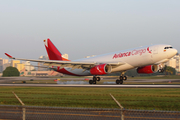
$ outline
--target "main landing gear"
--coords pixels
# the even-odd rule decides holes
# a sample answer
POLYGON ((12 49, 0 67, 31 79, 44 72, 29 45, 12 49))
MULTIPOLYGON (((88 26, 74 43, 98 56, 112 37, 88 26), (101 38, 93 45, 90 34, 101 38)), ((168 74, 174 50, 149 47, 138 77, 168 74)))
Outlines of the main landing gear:
POLYGON ((94 80, 89 80, 89 84, 96 84, 97 81, 100 81, 100 77, 98 77, 94 76, 93 79, 94 80))
POLYGON ((116 84, 123 84, 123 80, 127 80, 127 77, 125 76, 124 75, 125 72, 122 72, 120 77, 118 77, 120 78, 116 80, 116 84))
MULTIPOLYGON (((124 76, 125 72, 122 72, 120 77, 118 77, 120 78, 116 80, 116 84, 123 84, 123 81, 126 80, 127 80, 127 76, 124 76)), ((100 77, 93 76, 93 80, 89 80, 89 84, 96 84, 98 80, 99 81, 100 81, 100 77)))

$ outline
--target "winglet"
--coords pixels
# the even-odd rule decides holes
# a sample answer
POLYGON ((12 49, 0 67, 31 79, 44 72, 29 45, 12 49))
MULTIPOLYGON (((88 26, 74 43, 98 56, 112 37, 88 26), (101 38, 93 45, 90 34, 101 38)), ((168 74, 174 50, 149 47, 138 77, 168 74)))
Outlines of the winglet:
POLYGON ((10 55, 6 53, 5 54, 6 56, 12 59, 16 59, 10 55))

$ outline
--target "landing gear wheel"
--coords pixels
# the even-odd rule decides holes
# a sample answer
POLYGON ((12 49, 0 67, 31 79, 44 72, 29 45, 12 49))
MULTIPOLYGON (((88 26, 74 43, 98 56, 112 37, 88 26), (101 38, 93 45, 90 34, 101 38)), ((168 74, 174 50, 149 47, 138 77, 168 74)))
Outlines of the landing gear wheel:
POLYGON ((123 80, 127 80, 127 77, 125 76, 124 75, 123 80))
POLYGON ((93 80, 97 80, 97 77, 93 77, 93 80))
POLYGON ((93 84, 96 84, 96 80, 93 80, 93 84))
POLYGON ((93 84, 93 80, 89 80, 89 84, 93 84))
POLYGON ((120 80, 120 84, 123 84, 123 80, 120 80))
POLYGON ((97 81, 100 81, 100 77, 97 77, 97 81))
POLYGON ((163 73, 164 71, 164 69, 159 69, 158 71, 159 73, 163 73))
POLYGON ((123 80, 123 76, 120 76, 120 80, 123 80))
POLYGON ((120 82, 121 81, 117 79, 116 82, 116 84, 119 84, 120 82))

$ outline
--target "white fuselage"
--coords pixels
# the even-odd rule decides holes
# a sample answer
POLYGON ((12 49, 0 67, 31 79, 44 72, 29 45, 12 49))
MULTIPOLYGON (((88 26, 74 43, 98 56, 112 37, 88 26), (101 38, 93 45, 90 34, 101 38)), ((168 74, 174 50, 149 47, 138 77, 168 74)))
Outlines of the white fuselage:
MULTIPOLYGON (((176 54, 177 54, 177 50, 168 45, 158 44, 160 45, 157 45, 145 46, 131 49, 120 51, 110 53, 87 58, 76 60, 75 61, 91 62, 100 63, 115 63, 122 62, 126 64, 124 64, 114 68, 112 68, 112 72, 120 72, 135 68, 144 66, 149 65, 164 63, 166 62, 176 54), (167 47, 169 49, 164 49, 167 47)), ((83 75, 81 76, 91 75, 90 71, 89 70, 83 71, 83 69, 76 69, 72 70, 71 68, 65 67, 65 70, 75 75, 83 75)))

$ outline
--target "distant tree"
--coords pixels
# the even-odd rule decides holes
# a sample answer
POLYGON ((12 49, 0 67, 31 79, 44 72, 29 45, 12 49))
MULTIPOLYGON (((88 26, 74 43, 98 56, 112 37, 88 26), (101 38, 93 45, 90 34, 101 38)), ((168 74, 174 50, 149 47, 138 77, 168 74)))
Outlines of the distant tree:
POLYGON ((3 72, 3 75, 1 76, 5 77, 18 76, 20 76, 20 73, 17 68, 10 66, 11 67, 7 67, 3 72))
POLYGON ((130 69, 132 70, 127 70, 127 73, 126 71, 125 75, 134 77, 135 76, 139 76, 139 74, 138 74, 136 69, 130 69))
POLYGON ((175 75, 176 73, 176 72, 175 68, 168 66, 166 66, 165 73, 165 75, 175 75))

